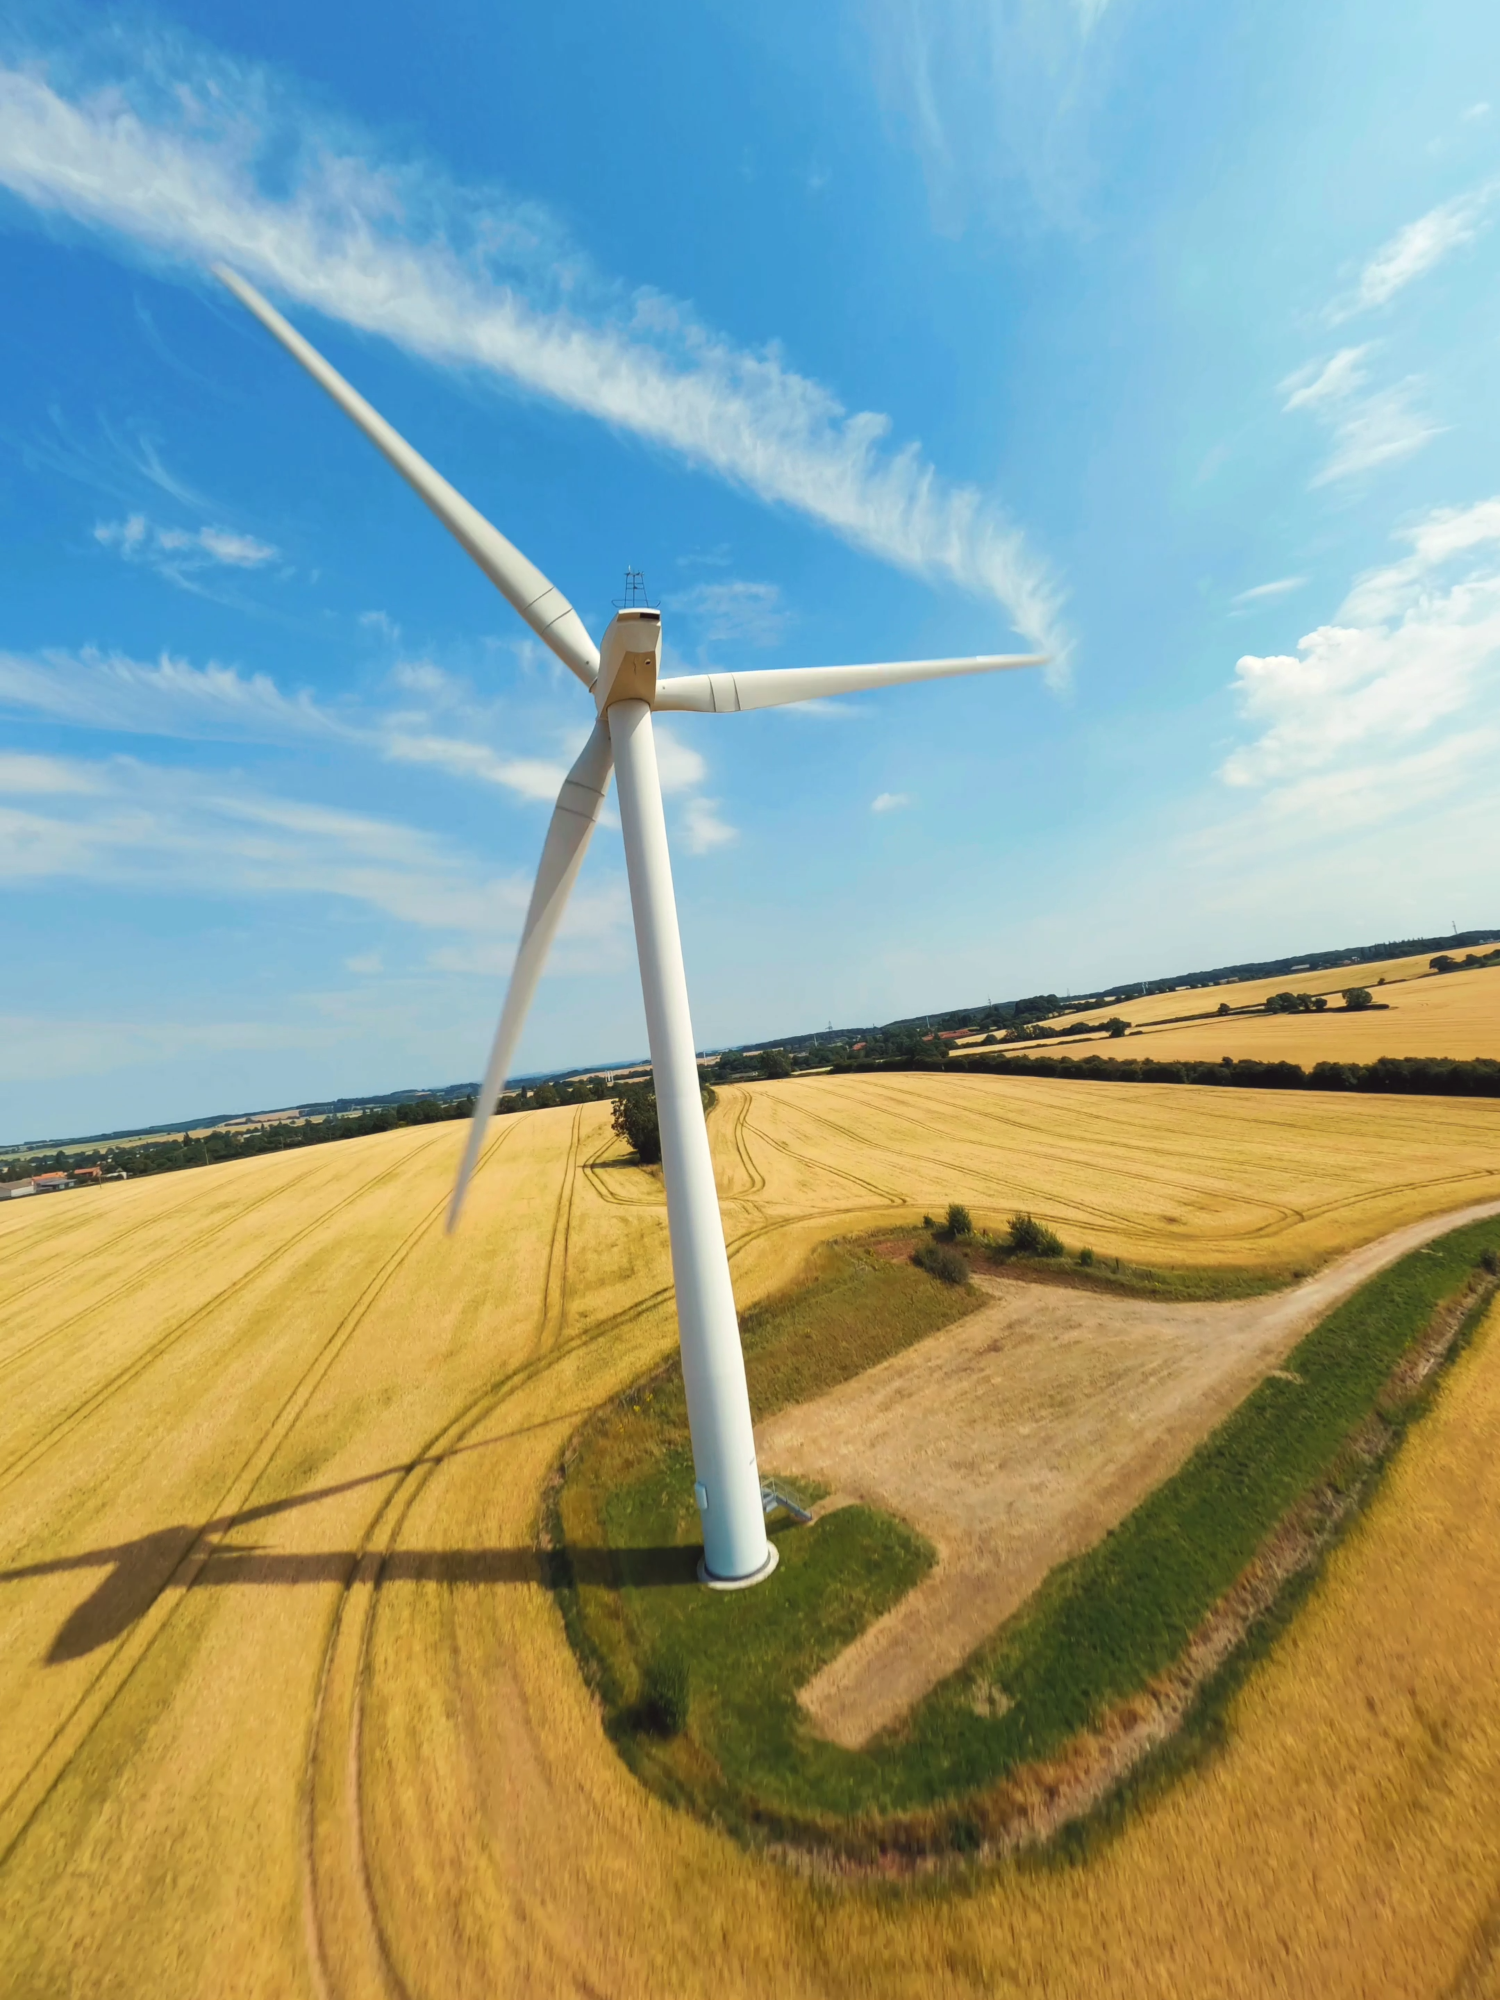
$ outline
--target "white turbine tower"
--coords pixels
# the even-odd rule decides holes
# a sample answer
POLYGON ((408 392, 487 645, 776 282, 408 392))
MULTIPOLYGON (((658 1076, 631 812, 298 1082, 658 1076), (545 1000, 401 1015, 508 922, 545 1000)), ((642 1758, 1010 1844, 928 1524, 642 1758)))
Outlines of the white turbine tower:
POLYGON ((703 1580, 728 1588, 769 1576, 777 1555, 767 1538, 741 1344, 702 1104, 651 721, 653 711, 739 712, 915 681, 1041 664, 1045 655, 1003 656, 660 678, 661 613, 641 606, 619 610, 596 649, 576 611, 556 587, 386 423, 250 284, 222 265, 215 273, 355 422, 469 553, 523 619, 593 694, 597 717, 591 736, 564 782, 551 821, 507 993, 451 1203, 449 1229, 456 1222, 547 954, 604 802, 612 766, 619 774, 620 810, 658 1110, 683 1372, 704 1544, 703 1580))

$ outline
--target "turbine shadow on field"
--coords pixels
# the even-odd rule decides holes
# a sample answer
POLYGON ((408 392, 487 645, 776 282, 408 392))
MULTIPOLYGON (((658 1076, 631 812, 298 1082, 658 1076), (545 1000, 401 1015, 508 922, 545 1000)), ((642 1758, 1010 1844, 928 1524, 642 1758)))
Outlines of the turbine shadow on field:
POLYGON ((225 1540, 249 1525, 458 1455, 452 1452, 242 1510, 204 1524, 175 1524, 120 1543, 0 1571, 0 1585, 75 1571, 104 1569, 105 1574, 90 1595, 70 1613, 56 1634, 45 1658, 48 1665, 68 1663, 124 1636, 166 1589, 254 1586, 348 1585, 359 1576, 378 1587, 421 1583, 473 1587, 530 1584, 553 1590, 570 1583, 616 1589, 695 1584, 698 1548, 681 1546, 635 1548, 569 1547, 544 1551, 531 1546, 453 1549, 396 1548, 384 1554, 348 1549, 299 1552, 225 1540))

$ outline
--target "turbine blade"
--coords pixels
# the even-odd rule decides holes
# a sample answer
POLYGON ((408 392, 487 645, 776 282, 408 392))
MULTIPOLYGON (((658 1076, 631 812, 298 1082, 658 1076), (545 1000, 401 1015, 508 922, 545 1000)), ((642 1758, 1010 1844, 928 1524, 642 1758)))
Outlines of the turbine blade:
POLYGON ((213 272, 337 403, 416 492, 538 636, 590 688, 598 674, 599 654, 576 611, 562 593, 388 424, 286 320, 250 284, 226 265, 216 265, 213 272))
POLYGON ((796 669, 775 669, 741 673, 714 673, 668 678, 658 682, 653 707, 663 711, 738 712, 831 697, 900 684, 1046 664, 1050 656, 995 656, 796 669))
POLYGON ((489 1121, 500 1096, 549 947, 566 905, 607 792, 613 759, 609 733, 604 718, 600 718, 562 787, 551 820, 494 1042, 478 1097, 446 1224, 449 1233, 456 1226, 489 1121))

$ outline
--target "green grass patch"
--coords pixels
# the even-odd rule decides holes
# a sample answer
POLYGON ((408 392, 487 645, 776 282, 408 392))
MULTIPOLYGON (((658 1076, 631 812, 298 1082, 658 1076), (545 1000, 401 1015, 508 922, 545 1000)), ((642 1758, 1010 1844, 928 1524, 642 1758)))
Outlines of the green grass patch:
MULTIPOLYGON (((777 1758, 793 1774, 805 1749, 819 1747, 800 1727, 794 1689, 914 1585, 933 1560, 928 1544, 904 1525, 865 1509, 845 1509, 808 1527, 772 1519, 781 1564, 773 1588, 718 1594, 697 1586, 696 1567, 701 1545, 681 1370, 675 1360, 606 1408, 579 1432, 548 1504, 547 1533, 568 1632, 624 1755, 666 1795, 705 1804, 723 1790, 725 1767, 749 1794, 777 1758), (663 1676, 685 1678, 682 1728, 664 1727, 663 1676)), ((831 1244, 817 1252, 804 1283, 747 1314, 741 1327, 751 1405, 757 1420, 836 1386, 977 1308, 983 1298, 856 1244, 831 1244)), ((815 1483, 776 1476, 778 1488, 804 1505, 822 1496, 815 1483)))
MULTIPOLYGON (((562 1596, 570 1631, 625 1757, 663 1794, 739 1829, 850 1848, 972 1846, 986 1835, 1006 1778, 1053 1754, 1168 1667, 1281 1518, 1321 1481, 1369 1477, 1369 1457, 1353 1463, 1349 1436, 1375 1412, 1395 1438, 1422 1399, 1399 1406, 1381 1395, 1401 1358, 1500 1240, 1494 1221, 1455 1232, 1377 1275, 1308 1334, 1287 1360, 1288 1380, 1269 1376, 1179 1470, 1092 1550, 1055 1570, 1031 1602, 899 1726, 856 1753, 825 1743, 803 1725, 794 1692, 926 1572, 931 1552, 906 1526, 859 1507, 777 1533, 782 1568, 767 1586, 723 1596, 693 1587, 698 1534, 680 1381, 670 1369, 582 1432, 552 1507, 551 1534, 574 1549, 562 1596), (680 1661, 687 1690, 679 1732, 645 1726, 646 1663, 680 1661)), ((831 1251, 811 1285, 746 1323, 747 1363, 757 1415, 816 1393, 962 1313, 973 1298, 906 1265, 847 1246, 831 1251)), ((1223 1704, 1207 1701, 1181 1749, 1211 1740, 1223 1704)), ((1158 1760, 1158 1783, 1181 1753, 1158 1760)))

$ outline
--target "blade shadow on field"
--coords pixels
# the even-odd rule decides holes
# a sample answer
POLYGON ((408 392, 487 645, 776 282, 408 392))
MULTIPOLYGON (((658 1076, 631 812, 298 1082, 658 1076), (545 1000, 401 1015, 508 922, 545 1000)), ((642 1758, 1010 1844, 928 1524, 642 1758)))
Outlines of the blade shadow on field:
POLYGON ((482 1588, 530 1583, 552 1591, 573 1584, 611 1589, 672 1587, 696 1582, 696 1546, 590 1547, 397 1548, 384 1554, 343 1548, 320 1551, 285 1550, 225 1539, 256 1523, 456 1455, 452 1452, 435 1459, 413 1461, 197 1524, 178 1523, 114 1544, 0 1570, 0 1586, 73 1571, 103 1570, 106 1574, 60 1626, 45 1657, 48 1666, 70 1662, 123 1637, 167 1589, 349 1585, 363 1568, 365 1580, 380 1588, 413 1584, 482 1588))

